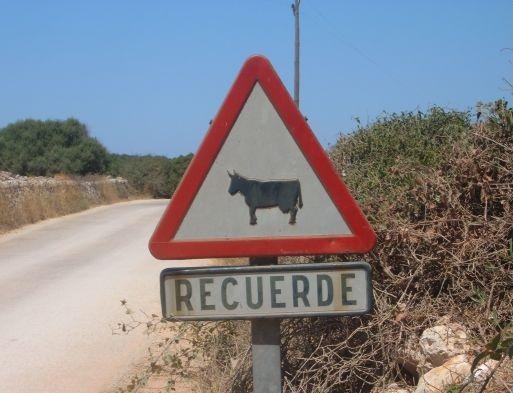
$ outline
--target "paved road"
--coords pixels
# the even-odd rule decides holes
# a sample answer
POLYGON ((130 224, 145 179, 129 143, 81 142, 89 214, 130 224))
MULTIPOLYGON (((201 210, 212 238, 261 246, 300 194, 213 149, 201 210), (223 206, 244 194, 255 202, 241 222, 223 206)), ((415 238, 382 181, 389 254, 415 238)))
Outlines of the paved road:
POLYGON ((97 393, 109 390, 143 358, 148 339, 141 331, 127 336, 112 335, 110 327, 124 318, 119 299, 127 299, 134 309, 142 308, 149 313, 160 313, 158 278, 159 271, 171 263, 156 262, 147 250, 147 242, 168 201, 133 201, 94 209, 81 213, 36 224, 0 237, 0 393, 7 393, 61 393, 97 393))

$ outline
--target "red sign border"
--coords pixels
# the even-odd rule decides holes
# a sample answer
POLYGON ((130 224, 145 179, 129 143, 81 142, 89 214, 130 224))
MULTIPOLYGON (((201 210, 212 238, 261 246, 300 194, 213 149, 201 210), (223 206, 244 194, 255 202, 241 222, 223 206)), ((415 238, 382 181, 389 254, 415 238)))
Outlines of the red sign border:
POLYGON ((268 59, 260 55, 248 58, 238 75, 176 191, 149 242, 149 250, 156 259, 179 259, 266 256, 303 255, 353 253, 364 253, 370 251, 375 245, 376 235, 354 199, 339 176, 327 155, 293 101, 268 59), (246 102, 256 82, 259 83, 328 194, 349 227, 352 235, 265 238, 173 240, 186 214, 246 102))

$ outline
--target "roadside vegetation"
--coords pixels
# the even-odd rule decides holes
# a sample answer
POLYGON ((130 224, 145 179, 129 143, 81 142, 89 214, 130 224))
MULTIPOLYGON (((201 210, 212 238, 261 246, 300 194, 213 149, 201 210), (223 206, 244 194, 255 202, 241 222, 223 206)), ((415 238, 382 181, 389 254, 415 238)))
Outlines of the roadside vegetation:
POLYGON ((28 119, 10 124, 0 130, 0 233, 44 219, 77 212, 93 206, 138 198, 168 198, 172 195, 191 159, 192 154, 175 158, 169 158, 161 156, 141 156, 112 154, 95 138, 90 136, 86 126, 73 118, 62 121, 58 120, 48 120, 44 121, 28 119))
POLYGON ((75 119, 70 119, 63 121, 48 120, 44 121, 29 119, 13 123, 0 130, 0 170, 6 171, 25 176, 50 176, 61 173, 77 175, 96 174, 104 174, 108 171, 109 161, 109 153, 96 139, 89 136, 86 126, 75 119))
MULTIPOLYGON (((474 369, 489 359, 494 360, 492 373, 478 383, 467 376, 439 391, 455 393, 511 391, 513 382, 511 359, 513 355, 511 323, 513 310, 513 112, 503 100, 479 107, 480 118, 474 122, 471 114, 434 107, 426 112, 409 112, 385 115, 368 125, 359 125, 353 133, 341 136, 329 151, 332 161, 376 230, 378 238, 376 249, 366 255, 333 256, 326 258, 280 258, 280 263, 314 263, 324 261, 344 261, 364 259, 372 265, 375 305, 373 314, 361 317, 288 319, 282 322, 282 365, 285 392, 413 392, 427 370, 416 358, 415 350, 424 331, 437 325, 455 323, 466 331, 467 356, 474 369)), ((177 350, 172 345, 152 360, 152 364, 162 366, 171 390, 184 373, 194 381, 197 392, 251 392, 251 361, 249 323, 241 321, 199 323, 165 324, 161 326, 181 326, 177 341, 186 340, 192 344, 177 350), (187 362, 177 361, 173 354, 182 356, 187 362), (195 364, 190 358, 201 359, 195 364)), ((149 379, 147 375, 133 385, 135 391, 149 379)), ((151 321, 149 327, 159 323, 158 318, 151 321)))
MULTIPOLYGON (((372 387, 384 387, 393 382, 405 387, 416 386, 423 371, 421 365, 409 368, 407 352, 416 346, 423 331, 446 320, 459 323, 467 329, 474 357, 501 331, 510 325, 513 312, 513 251, 511 242, 513 226, 513 112, 503 101, 479 106, 480 119, 473 124, 471 114, 434 108, 425 113, 415 112, 387 115, 347 136, 342 136, 331 150, 332 160, 378 234, 376 250, 363 257, 372 264, 375 304, 374 312, 371 316, 322 320, 318 319, 290 320, 283 323, 284 371, 287 376, 287 392, 301 392, 370 391, 372 387)), ((504 391, 504 385, 491 383, 487 391, 504 391)), ((358 255, 331 258, 340 261, 360 259, 358 255)), ((463 387, 453 386, 453 393, 462 391, 463 387)))
POLYGON ((27 119, 10 124, 0 130, 0 170, 24 176, 53 176, 57 174, 72 176, 99 175, 121 177, 127 179, 131 187, 142 195, 158 198, 168 198, 172 195, 191 159, 193 154, 171 158, 148 155, 143 156, 112 154, 97 139, 90 136, 86 126, 78 120, 71 118, 66 120, 37 120, 27 119))
POLYGON ((0 234, 22 226, 43 220, 78 212, 96 206, 134 199, 136 194, 125 179, 100 176, 73 177, 61 175, 53 177, 27 177, 0 171, 0 234))
POLYGON ((110 161, 109 173, 114 176, 119 176, 128 180, 131 186, 135 188, 139 193, 149 195, 155 198, 170 198, 180 181, 192 158, 192 154, 170 158, 162 156, 154 156, 150 155, 140 156, 111 154, 110 161))

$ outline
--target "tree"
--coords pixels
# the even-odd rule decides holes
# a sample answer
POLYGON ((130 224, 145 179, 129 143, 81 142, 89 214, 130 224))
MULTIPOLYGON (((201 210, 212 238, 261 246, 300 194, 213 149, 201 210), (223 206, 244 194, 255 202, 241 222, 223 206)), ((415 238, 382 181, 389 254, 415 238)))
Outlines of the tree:
POLYGON ((57 121, 51 120, 43 121, 29 119, 13 123, 0 130, 0 169, 23 175, 35 175, 46 176, 58 173, 77 174, 83 175, 105 173, 109 164, 109 154, 103 145, 89 134, 86 126, 78 120, 71 118, 64 121, 57 121))

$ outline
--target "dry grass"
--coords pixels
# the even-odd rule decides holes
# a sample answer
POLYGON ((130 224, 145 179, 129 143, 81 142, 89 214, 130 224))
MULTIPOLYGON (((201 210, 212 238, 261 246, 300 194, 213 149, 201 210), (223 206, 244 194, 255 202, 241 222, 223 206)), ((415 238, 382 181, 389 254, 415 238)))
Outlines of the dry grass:
POLYGON ((107 204, 129 199, 135 195, 127 183, 98 177, 94 179, 72 179, 61 176, 49 183, 40 181, 31 183, 30 181, 19 184, 10 185, 0 183, 0 233, 6 232, 13 229, 42 220, 81 211, 96 205, 107 204))
POLYGON ((249 347, 250 337, 250 324, 246 321, 221 321, 223 322, 195 323, 189 324, 188 328, 191 347, 196 348, 198 361, 192 375, 198 393, 226 393, 239 383, 240 375, 247 373, 251 358, 251 352, 249 347))

